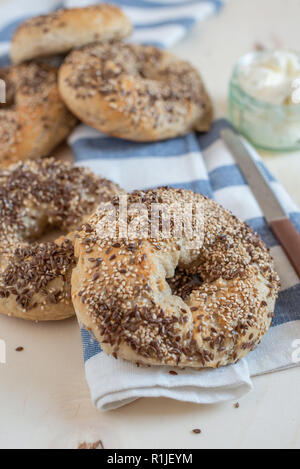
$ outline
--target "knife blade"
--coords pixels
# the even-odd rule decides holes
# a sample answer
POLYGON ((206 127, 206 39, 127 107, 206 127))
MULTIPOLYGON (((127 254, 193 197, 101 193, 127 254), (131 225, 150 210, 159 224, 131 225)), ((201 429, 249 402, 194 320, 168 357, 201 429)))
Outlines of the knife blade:
POLYGON ((286 253, 300 279, 300 235, 290 220, 288 216, 265 177, 259 168, 255 161, 256 151, 239 136, 230 129, 222 129, 221 136, 233 156, 256 199, 272 231, 286 253))

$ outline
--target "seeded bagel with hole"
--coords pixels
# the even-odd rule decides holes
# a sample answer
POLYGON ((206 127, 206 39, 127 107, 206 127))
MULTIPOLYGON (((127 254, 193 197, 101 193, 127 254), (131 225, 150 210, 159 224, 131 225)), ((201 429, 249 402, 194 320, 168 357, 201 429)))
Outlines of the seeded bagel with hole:
POLYGON ((193 130, 208 131, 212 122, 212 105, 199 74, 190 64, 165 51, 149 46, 119 43, 111 44, 97 44, 72 52, 61 66, 59 74, 59 87, 62 98, 71 111, 82 121, 108 135, 135 141, 155 141, 183 135, 193 130))
MULTIPOLYGON (((106 215, 102 209, 91 216, 86 226, 75 237, 75 255, 77 263, 72 275, 72 298, 78 319, 98 340, 105 353, 131 361, 147 365, 165 365, 215 368, 234 363, 256 347, 271 325, 279 283, 268 249, 251 228, 212 200, 185 190, 161 188, 157 190, 138 191, 128 196, 128 205, 144 203, 149 215, 153 203, 173 204, 185 207, 188 202, 202 204, 204 217, 203 234, 199 239, 198 248, 189 249, 185 237, 166 239, 159 234, 154 238, 149 235, 135 239, 120 237, 120 207, 118 199, 113 199, 112 213, 117 213, 115 237, 100 236, 106 215)), ((141 212, 128 211, 127 226, 138 225, 145 222, 141 212)))
POLYGON ((42 321, 63 319, 75 315, 70 296, 70 283, 71 271, 75 264, 72 231, 89 216, 99 203, 107 201, 117 193, 121 192, 120 188, 112 182, 95 175, 90 170, 50 159, 46 159, 19 163, 6 169, 0 169, 0 313, 25 319, 42 321), (43 236, 50 233, 52 228, 66 234, 52 241, 39 241, 43 236))
POLYGON ((122 13, 120 9, 113 5, 101 4, 81 8, 61 9, 47 15, 38 16, 27 20, 18 27, 13 37, 11 47, 11 59, 14 64, 18 64, 25 61, 37 58, 66 53, 73 49, 92 43, 124 38, 131 33, 132 27, 128 18, 122 13))

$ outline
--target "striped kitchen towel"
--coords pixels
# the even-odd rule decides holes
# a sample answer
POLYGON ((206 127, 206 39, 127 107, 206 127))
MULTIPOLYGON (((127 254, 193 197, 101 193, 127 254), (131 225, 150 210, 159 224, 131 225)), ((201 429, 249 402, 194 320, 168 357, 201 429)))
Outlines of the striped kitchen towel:
MULTIPOLYGON (((135 143, 106 136, 91 128, 81 125, 77 128, 69 139, 77 164, 86 166, 98 173, 115 181, 128 191, 162 185, 190 189, 213 198, 250 224, 260 235, 270 248, 281 278, 282 287, 276 307, 276 313, 273 325, 258 348, 237 364, 216 370, 181 370, 178 375, 169 375, 167 367, 138 368, 133 364, 107 357, 88 331, 82 328, 82 336, 87 379, 95 405, 101 410, 114 409, 143 396, 162 396, 198 403, 210 403, 239 398, 252 388, 251 376, 295 366, 300 363, 300 289, 299 280, 269 228, 260 209, 232 157, 220 138, 220 130, 230 124, 221 119, 215 122, 210 132, 201 136, 193 134, 163 142, 145 143, 135 143)), ((122 5, 136 27, 134 39, 146 43, 158 43, 162 46, 170 45, 180 38, 190 26, 218 9, 222 3, 218 1, 174 0, 119 0, 118 4, 122 5)), ((8 62, 9 40, 14 29, 24 18, 60 7, 61 3, 54 0, 44 2, 29 0, 20 13, 20 4, 12 0, 0 10, 0 65, 8 62)), ((284 190, 269 173, 259 159, 258 164, 289 214, 300 233, 300 212, 284 190)), ((68 6, 87 4, 84 0, 64 2, 68 6)))

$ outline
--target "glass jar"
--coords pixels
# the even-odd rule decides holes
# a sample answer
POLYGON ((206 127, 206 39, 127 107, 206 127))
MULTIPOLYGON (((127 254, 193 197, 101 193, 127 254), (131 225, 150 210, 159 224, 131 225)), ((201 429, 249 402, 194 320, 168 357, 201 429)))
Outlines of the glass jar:
POLYGON ((253 59, 254 54, 262 54, 262 52, 248 54, 240 59, 234 68, 229 87, 229 118, 238 131, 257 147, 268 150, 277 151, 288 151, 300 149, 300 104, 272 104, 255 98, 243 90, 239 83, 239 75, 241 66, 253 59))

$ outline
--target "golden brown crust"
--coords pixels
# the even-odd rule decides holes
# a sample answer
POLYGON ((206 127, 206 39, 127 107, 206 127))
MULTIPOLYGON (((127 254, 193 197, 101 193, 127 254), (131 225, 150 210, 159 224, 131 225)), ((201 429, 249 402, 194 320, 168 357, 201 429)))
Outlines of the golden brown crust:
POLYGON ((45 159, 16 164, 7 169, 0 169, 0 313, 31 320, 54 320, 63 319, 74 315, 74 311, 70 298, 70 281, 71 271, 74 265, 73 230, 88 217, 100 202, 107 201, 117 193, 121 192, 118 186, 110 181, 100 178, 84 168, 74 167, 68 163, 58 162, 53 159, 45 159), (53 228, 67 234, 52 242, 35 242, 44 234, 53 228))
POLYGON ((58 144, 66 138, 76 123, 76 119, 68 110, 59 96, 57 85, 57 69, 45 65, 33 63, 14 67, 5 70, 8 96, 8 103, 4 106, 0 106, 0 167, 6 167, 15 162, 47 156, 58 144))
MULTIPOLYGON (((164 240, 148 236, 144 239, 130 240, 98 236, 104 221, 103 211, 94 214, 75 240, 75 255, 78 261, 72 275, 72 298, 78 320, 92 332, 106 353, 142 364, 202 367, 217 367, 233 363, 255 348, 271 324, 279 283, 270 255, 264 244, 249 227, 213 201, 201 195, 187 191, 161 188, 162 189, 136 192, 128 196, 128 205, 142 201, 150 212, 152 203, 192 202, 202 204, 204 216, 203 237, 199 239, 199 249, 187 250, 185 237, 164 240)), ((140 220, 139 215, 130 214, 127 219, 129 225, 140 220)), ((118 201, 113 201, 117 215, 119 208, 118 201)))
POLYGON ((50 14, 32 18, 22 23, 15 33, 12 41, 11 52, 11 56, 12 62, 16 64, 39 57, 49 56, 62 53, 66 53, 71 50, 91 43, 123 38, 129 35, 132 29, 131 24, 127 17, 116 6, 104 4, 80 8, 62 9, 50 14))
POLYGON ((59 87, 61 95, 68 107, 84 122, 109 135, 136 141, 153 141, 183 135, 192 130, 207 131, 212 123, 212 105, 199 74, 190 64, 154 47, 119 43, 112 44, 96 44, 71 53, 66 59, 59 72, 59 87))

